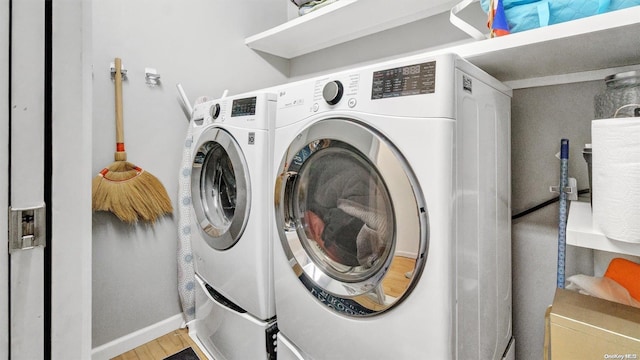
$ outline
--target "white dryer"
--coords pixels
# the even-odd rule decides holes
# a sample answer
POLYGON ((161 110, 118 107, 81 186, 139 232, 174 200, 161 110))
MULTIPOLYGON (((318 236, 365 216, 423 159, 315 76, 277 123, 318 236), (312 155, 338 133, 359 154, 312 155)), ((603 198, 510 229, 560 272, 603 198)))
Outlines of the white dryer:
POLYGON ((189 330, 213 357, 225 359, 258 359, 272 357, 275 350, 268 340, 276 335, 273 281, 271 226, 273 213, 271 172, 272 132, 275 116, 275 95, 267 92, 254 92, 209 101, 195 106, 192 123, 194 138, 192 148, 191 190, 192 194, 192 245, 196 277, 196 319, 189 330))
POLYGON ((510 147, 510 89, 455 55, 423 56, 410 57, 289 84, 279 88, 274 145, 275 196, 274 261, 279 359, 500 359, 513 356, 511 317, 510 147))

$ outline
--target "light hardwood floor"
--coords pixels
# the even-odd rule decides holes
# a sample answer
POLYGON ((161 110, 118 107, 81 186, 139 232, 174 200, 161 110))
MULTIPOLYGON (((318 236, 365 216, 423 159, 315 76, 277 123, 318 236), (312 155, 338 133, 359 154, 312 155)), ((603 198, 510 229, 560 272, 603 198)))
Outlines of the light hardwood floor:
POLYGON ((182 350, 190 346, 191 346, 201 360, 206 360, 207 358, 199 348, 188 335, 188 328, 176 330, 127 352, 120 355, 111 360, 161 360, 182 350))
POLYGON ((405 276, 406 273, 414 270, 415 264, 415 260, 406 257, 396 256, 393 260, 390 266, 389 273, 383 281, 383 288, 386 294, 395 297, 401 296, 409 285, 412 280, 405 276))

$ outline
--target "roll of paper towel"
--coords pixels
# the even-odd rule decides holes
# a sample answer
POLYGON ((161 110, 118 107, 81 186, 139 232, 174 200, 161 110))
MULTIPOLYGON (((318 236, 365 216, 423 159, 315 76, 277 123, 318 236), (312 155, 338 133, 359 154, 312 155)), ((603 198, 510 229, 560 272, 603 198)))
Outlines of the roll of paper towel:
POLYGON ((613 119, 592 120, 592 135, 593 221, 608 238, 620 241, 640 243, 640 118, 617 118, 613 119))

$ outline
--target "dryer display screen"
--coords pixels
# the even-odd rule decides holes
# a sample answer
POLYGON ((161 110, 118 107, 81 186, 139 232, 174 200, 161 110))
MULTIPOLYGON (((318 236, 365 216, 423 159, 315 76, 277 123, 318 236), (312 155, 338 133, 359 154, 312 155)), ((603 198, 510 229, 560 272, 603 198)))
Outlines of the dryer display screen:
POLYGON ((371 97, 373 100, 394 97, 435 93, 435 85, 436 62, 433 61, 424 63, 401 67, 377 71, 373 73, 372 88, 372 93, 371 97))
POLYGON ((250 98, 236 99, 232 101, 232 106, 231 117, 244 116, 255 115, 257 97, 252 97, 250 98))

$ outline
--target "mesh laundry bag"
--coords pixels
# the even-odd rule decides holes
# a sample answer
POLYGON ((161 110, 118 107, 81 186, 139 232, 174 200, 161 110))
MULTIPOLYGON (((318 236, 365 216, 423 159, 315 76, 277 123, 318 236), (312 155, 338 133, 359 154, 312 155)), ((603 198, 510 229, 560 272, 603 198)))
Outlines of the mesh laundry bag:
POLYGON ((291 0, 291 2, 295 4, 299 9, 298 11, 299 15, 304 15, 318 9, 335 2, 339 0, 291 0))
POLYGON ((179 173, 179 189, 178 220, 178 242, 177 251, 178 277, 178 291, 184 318, 187 323, 195 319, 195 273, 193 261, 193 254, 191 246, 191 235, 192 227, 190 210, 191 202, 191 146, 193 142, 193 127, 189 125, 184 143, 182 161, 179 173))

